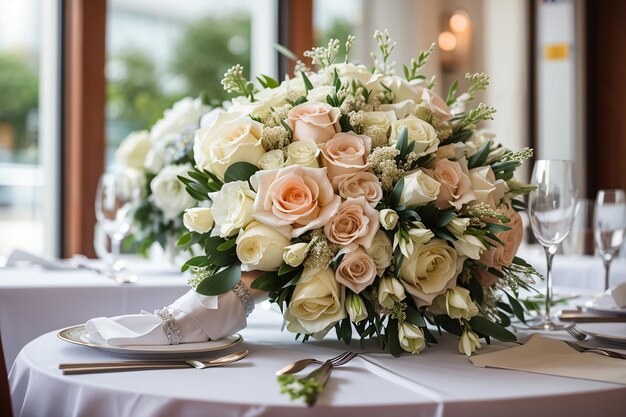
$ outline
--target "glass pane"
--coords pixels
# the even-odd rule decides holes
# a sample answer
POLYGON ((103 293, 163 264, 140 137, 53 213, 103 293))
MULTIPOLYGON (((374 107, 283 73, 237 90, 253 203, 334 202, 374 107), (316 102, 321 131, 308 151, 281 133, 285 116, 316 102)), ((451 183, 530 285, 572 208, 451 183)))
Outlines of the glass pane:
POLYGON ((162 116, 163 111, 185 96, 197 97, 202 95, 207 100, 223 101, 227 96, 220 82, 225 71, 238 62, 249 71, 251 51, 251 10, 254 2, 212 0, 176 2, 172 1, 132 1, 112 0, 108 2, 107 33, 107 62, 106 73, 108 82, 107 123, 107 165, 113 164, 113 153, 123 138, 133 131, 150 128, 152 124, 162 116))
POLYGON ((39 79, 41 0, 0 1, 0 92, 0 176, 0 248, 0 258, 8 256, 10 250, 16 247, 39 253, 43 252, 44 233, 41 195, 43 179, 39 150, 39 134, 38 99, 39 79))

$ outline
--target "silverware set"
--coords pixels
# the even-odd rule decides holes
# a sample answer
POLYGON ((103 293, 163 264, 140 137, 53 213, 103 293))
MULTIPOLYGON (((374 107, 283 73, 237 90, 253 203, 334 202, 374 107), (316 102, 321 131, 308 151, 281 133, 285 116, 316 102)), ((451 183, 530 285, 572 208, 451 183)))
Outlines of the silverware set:
POLYGON ((212 360, 204 361, 192 359, 188 360, 176 360, 172 361, 160 360, 128 361, 114 362, 76 363, 63 363, 58 366, 65 375, 128 371, 149 370, 180 369, 190 368, 203 369, 220 366, 236 362, 246 357, 250 351, 247 350, 229 354, 212 360))

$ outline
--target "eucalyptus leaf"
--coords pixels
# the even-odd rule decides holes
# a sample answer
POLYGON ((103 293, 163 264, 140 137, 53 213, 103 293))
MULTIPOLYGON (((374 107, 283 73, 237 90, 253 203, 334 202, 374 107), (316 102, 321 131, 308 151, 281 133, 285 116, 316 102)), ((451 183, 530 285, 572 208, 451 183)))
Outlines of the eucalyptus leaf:
POLYGON ((252 289, 257 289, 263 291, 269 292, 278 290, 281 286, 281 282, 278 278, 276 271, 270 271, 268 272, 264 272, 255 279, 250 285, 252 289))
POLYGON ((280 54, 293 61, 297 61, 299 59, 298 58, 295 53, 286 47, 280 44, 276 43, 274 45, 274 49, 280 54))
POLYGON ((512 333, 500 325, 491 321, 484 317, 480 316, 474 316, 469 322, 472 329, 480 333, 485 336, 489 336, 502 341, 509 342, 516 341, 517 337, 512 333))
POLYGON ((254 175, 259 169, 258 167, 250 163, 241 161, 235 163, 228 167, 226 171, 224 176, 225 182, 240 181, 248 181, 252 175, 254 175))
POLYGON ((236 284, 240 281, 241 273, 241 266, 239 263, 235 263, 208 277, 203 280, 197 285, 196 290, 199 294, 211 296, 212 295, 221 295, 233 289, 236 284))
POLYGON ((397 357, 401 355, 403 351, 400 345, 398 327, 398 321, 395 319, 390 319, 387 326, 387 349, 392 356, 397 357))

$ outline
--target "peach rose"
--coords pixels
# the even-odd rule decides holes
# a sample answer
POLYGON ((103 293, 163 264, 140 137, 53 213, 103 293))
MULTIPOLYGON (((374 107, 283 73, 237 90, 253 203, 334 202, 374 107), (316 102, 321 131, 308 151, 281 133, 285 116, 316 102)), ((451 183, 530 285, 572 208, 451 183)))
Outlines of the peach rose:
POLYGON ((328 175, 331 180, 339 175, 350 174, 367 169, 367 159, 371 150, 371 139, 367 136, 351 133, 337 133, 331 139, 324 143, 318 144, 322 154, 322 165, 328 168, 328 175))
POLYGON ((486 203, 495 210, 496 206, 494 200, 494 193, 496 189, 495 184, 496 178, 490 166, 484 166, 482 167, 474 168, 469 171, 469 175, 472 183, 472 188, 476 197, 476 202, 481 203, 486 203))
POLYGON ((442 98, 431 90, 422 86, 416 86, 417 92, 421 97, 422 101, 426 103, 429 107, 432 113, 437 116, 438 120, 442 121, 447 121, 453 117, 453 115, 450 110, 450 109, 442 98))
POLYGON ((457 161, 451 161, 447 159, 440 159, 435 163, 431 176, 441 184, 440 190, 435 203, 439 209, 445 209, 453 206, 458 210, 462 205, 470 202, 476 199, 474 192, 472 190, 472 182, 468 174, 465 159, 461 160, 464 165, 457 161))
POLYGON ((288 123, 292 130, 294 140, 301 140, 312 139, 318 144, 326 142, 329 139, 336 133, 340 131, 339 118, 341 114, 339 109, 333 107, 325 103, 317 102, 307 102, 292 108, 288 114, 288 123))
MULTIPOLYGON (((507 212, 510 222, 504 224, 512 229, 498 233, 497 236, 504 244, 503 246, 496 242, 491 242, 496 245, 482 254, 480 261, 490 267, 498 269, 511 264, 521 244, 523 236, 523 225, 521 217, 516 211, 509 207, 507 212)), ((498 277, 483 269, 479 269, 478 274, 478 281, 485 287, 493 285, 498 279, 498 277)))
POLYGON ((357 198, 350 198, 342 203, 332 220, 325 224, 324 229, 325 234, 329 241, 333 243, 345 246, 354 243, 361 245, 366 249, 370 247, 373 239, 379 227, 379 212, 370 206, 365 197, 359 197, 357 198))
POLYGON ((383 196, 382 188, 378 179, 375 175, 369 172, 358 172, 353 174, 347 174, 335 176, 332 181, 333 186, 338 192, 340 196, 344 199, 361 197, 362 195, 367 200, 372 207, 376 207, 376 206, 383 196))
POLYGON ((376 266, 371 257, 361 248, 349 253, 344 256, 335 273, 335 277, 338 282, 349 288, 355 293, 359 293, 372 284, 376 276, 377 272, 376 266))
POLYGON ((325 168, 310 168, 295 165, 277 170, 266 170, 258 171, 251 179, 251 183, 257 191, 257 197, 254 204, 253 217, 258 221, 272 227, 291 226, 291 237, 297 237, 309 230, 321 227, 328 223, 337 211, 341 203, 341 198, 334 193, 325 168))

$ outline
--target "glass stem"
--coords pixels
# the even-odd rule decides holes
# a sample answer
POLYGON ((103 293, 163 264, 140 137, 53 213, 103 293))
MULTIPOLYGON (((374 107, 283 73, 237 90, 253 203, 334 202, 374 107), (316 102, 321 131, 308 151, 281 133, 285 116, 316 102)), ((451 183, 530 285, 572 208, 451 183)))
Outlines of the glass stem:
POLYGON ((602 257, 604 265, 605 271, 605 285, 604 289, 606 292, 609 288, 610 280, 610 268, 613 257, 609 255, 606 255, 602 257))
POLYGON ((120 256, 121 244, 122 239, 121 239, 117 236, 115 235, 111 237, 111 266, 113 269, 119 260, 120 256))
POLYGON ((551 313, 552 291, 552 262, 555 254, 557 250, 557 245, 544 246, 547 263, 546 286, 546 303, 545 312, 546 322, 551 322, 551 313))

